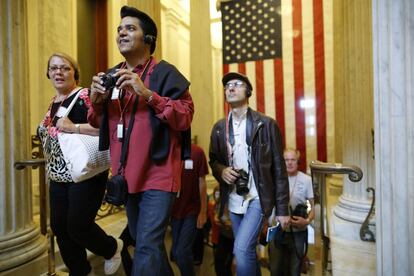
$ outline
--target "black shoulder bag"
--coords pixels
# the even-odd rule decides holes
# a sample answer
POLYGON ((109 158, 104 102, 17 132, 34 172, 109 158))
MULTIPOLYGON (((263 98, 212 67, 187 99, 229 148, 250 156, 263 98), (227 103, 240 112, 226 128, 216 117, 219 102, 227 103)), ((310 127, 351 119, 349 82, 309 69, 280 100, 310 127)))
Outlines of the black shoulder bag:
POLYGON ((106 190, 105 201, 113 205, 118 206, 124 205, 126 203, 128 195, 128 187, 127 182, 124 175, 124 171, 126 159, 128 151, 129 140, 135 119, 135 113, 138 105, 139 97, 138 95, 134 102, 131 117, 125 137, 122 141, 122 150, 121 154, 120 163, 117 174, 113 176, 107 181, 106 186, 106 190))

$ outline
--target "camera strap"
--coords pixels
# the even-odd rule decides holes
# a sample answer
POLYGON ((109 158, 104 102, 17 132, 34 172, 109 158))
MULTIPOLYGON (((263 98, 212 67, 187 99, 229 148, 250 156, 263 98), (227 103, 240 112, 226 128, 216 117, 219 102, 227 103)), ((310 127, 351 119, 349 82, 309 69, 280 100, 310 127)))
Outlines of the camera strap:
POLYGON ((290 193, 290 195, 289 199, 291 199, 294 193, 297 182, 298 175, 296 175, 295 179, 294 184, 290 193))
MULTIPOLYGON (((139 95, 136 95, 136 97, 134 101, 131 115, 127 130, 125 136, 122 140, 122 148, 119 167, 118 170, 118 174, 123 174, 124 172, 125 165, 128 152, 129 141, 135 119, 135 115, 138 105, 139 99, 139 95)), ((150 59, 147 63, 147 64, 143 72, 140 77, 144 83, 147 73, 149 67, 148 66, 150 59)))
POLYGON ((120 160, 120 164, 118 170, 118 174, 123 174, 125 166, 126 159, 128 151, 129 140, 132 130, 135 119, 135 115, 139 100, 139 96, 137 95, 134 102, 130 120, 129 123, 125 137, 122 140, 122 150, 120 160))
MULTIPOLYGON (((296 257, 300 260, 302 261, 303 258, 307 255, 308 249, 308 228, 306 227, 305 233, 306 237, 305 242, 305 248, 304 253, 303 251, 301 256, 299 253, 296 245, 295 238, 295 233, 297 233, 293 231, 293 228, 291 224, 290 226, 290 230, 294 246, 295 252, 296 257)), ((291 213, 293 212, 291 206, 290 209, 291 213)))

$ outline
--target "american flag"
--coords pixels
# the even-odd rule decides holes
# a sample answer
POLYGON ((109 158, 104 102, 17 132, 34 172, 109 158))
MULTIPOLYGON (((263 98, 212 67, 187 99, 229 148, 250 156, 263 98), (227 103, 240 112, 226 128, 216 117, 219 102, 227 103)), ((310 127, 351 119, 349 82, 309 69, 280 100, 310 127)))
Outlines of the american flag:
POLYGON ((221 2, 223 41, 223 74, 233 71, 242 73, 248 76, 253 86, 253 94, 249 101, 251 107, 276 119, 282 132, 285 146, 298 149, 301 153, 299 169, 305 172, 309 161, 316 159, 325 162, 328 158, 325 65, 324 6, 331 8, 331 0, 314 0, 231 0, 221 2))

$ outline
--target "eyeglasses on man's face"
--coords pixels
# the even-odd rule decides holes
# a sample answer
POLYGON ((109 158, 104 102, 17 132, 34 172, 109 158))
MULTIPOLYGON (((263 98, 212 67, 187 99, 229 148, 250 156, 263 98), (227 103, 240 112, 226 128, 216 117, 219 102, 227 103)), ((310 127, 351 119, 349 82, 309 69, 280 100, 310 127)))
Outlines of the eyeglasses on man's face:
POLYGON ((64 73, 71 71, 72 68, 69 66, 51 66, 47 69, 49 69, 49 72, 53 72, 53 73, 58 71, 59 70, 64 73))
POLYGON ((238 88, 242 87, 246 84, 242 81, 239 81, 235 82, 228 83, 225 85, 225 89, 238 88))

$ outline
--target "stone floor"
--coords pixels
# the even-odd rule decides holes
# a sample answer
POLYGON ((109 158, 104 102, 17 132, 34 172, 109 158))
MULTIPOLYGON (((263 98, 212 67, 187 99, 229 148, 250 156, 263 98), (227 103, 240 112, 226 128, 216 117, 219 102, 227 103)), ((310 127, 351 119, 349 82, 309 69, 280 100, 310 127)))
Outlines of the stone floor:
MULTIPOLYGON (((115 236, 119 236, 127 222, 126 217, 123 211, 99 220, 97 221, 106 232, 115 236)), ((213 256, 213 252, 211 247, 205 245, 205 250, 204 259, 202 265, 196 267, 196 275, 201 276, 211 276, 215 275, 214 271, 213 256)), ((89 254, 90 258, 93 269, 93 275, 104 275, 103 269, 104 259, 100 257, 89 254)), ((171 246, 171 235, 170 231, 167 231, 166 240, 165 240, 168 253, 171 246)), ((57 275, 62 276, 69 275, 65 272, 65 268, 66 267, 62 266, 57 268, 57 275)), ((171 265, 173 269, 175 275, 181 275, 176 265, 173 262, 171 265)), ((121 267, 114 276, 124 276, 125 274, 123 268, 121 267)), ((262 276, 269 276, 270 274, 269 270, 265 268, 262 268, 262 276)))

